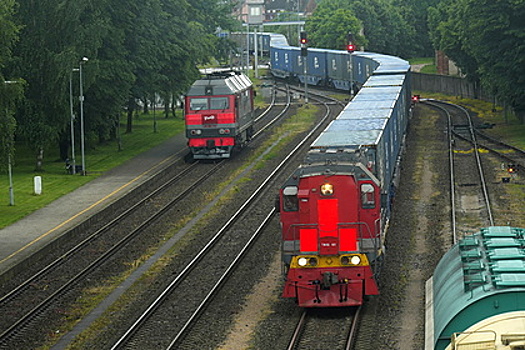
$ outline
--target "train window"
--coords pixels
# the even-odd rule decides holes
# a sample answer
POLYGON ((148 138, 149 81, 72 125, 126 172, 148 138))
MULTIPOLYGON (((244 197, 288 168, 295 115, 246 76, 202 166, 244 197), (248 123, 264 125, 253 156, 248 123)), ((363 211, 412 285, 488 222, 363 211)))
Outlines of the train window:
POLYGON ((297 186, 288 186, 283 189, 283 210, 286 211, 297 211, 298 209, 298 200, 297 193, 298 195, 298 190, 297 186))
POLYGON ((375 193, 373 185, 369 184, 362 184, 361 187, 361 204, 364 209, 370 209, 375 208, 375 193))
POLYGON ((194 111, 203 110, 208 110, 208 98, 191 98, 190 101, 190 110, 196 110, 194 111))
POLYGON ((211 98, 210 99, 210 109, 214 110, 215 109, 225 110, 229 108, 229 102, 227 97, 213 97, 211 98))

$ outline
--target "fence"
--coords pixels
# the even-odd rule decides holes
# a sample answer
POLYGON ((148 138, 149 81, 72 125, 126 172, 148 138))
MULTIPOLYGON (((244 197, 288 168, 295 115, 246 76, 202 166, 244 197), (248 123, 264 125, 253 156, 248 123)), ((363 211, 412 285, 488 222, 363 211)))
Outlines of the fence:
POLYGON ((417 72, 411 72, 412 80, 412 89, 430 92, 442 93, 450 95, 459 96, 464 98, 481 99, 487 101, 491 101, 494 99, 478 85, 463 78, 451 76, 419 73, 417 72))

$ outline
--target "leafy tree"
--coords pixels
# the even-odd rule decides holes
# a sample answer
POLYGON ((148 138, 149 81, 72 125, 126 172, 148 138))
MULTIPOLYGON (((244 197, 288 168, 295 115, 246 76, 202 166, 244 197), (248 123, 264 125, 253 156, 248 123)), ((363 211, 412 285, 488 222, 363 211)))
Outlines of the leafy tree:
POLYGON ((458 1, 446 1, 431 9, 429 19, 432 40, 435 47, 445 52, 460 67, 462 71, 469 79, 480 82, 494 92, 500 100, 510 105, 516 112, 521 120, 525 120, 525 83, 524 76, 525 56, 525 2, 518 0, 462 0, 458 1))
POLYGON ((460 34, 462 31, 461 24, 457 22, 457 19, 452 18, 458 10, 459 12, 461 7, 460 2, 446 0, 439 4, 434 8, 429 8, 429 17, 430 37, 435 49, 444 51, 461 68, 463 73, 473 82, 479 82, 479 77, 477 71, 477 66, 475 57, 470 53, 464 49, 461 38, 465 34, 460 34))
POLYGON ((357 42, 362 45, 365 43, 364 38, 359 35, 360 30, 362 26, 361 22, 354 16, 352 10, 340 8, 335 9, 319 6, 312 16, 306 22, 306 29, 311 46, 314 47, 343 50, 345 47, 348 33, 352 32, 356 38, 357 42))
POLYGON ((319 5, 313 15, 307 19, 307 27, 311 40, 322 47, 341 48, 346 41, 346 34, 350 31, 354 33, 358 46, 366 46, 367 50, 403 56, 409 56, 415 52, 410 44, 414 41, 415 29, 407 23, 397 7, 390 0, 357 0, 350 2, 343 0, 324 0, 319 5), (317 43, 317 39, 322 41, 317 43))
POLYGON ((16 121, 14 117, 14 103, 22 94, 22 86, 21 82, 14 84, 8 83, 2 73, 5 64, 11 57, 11 48, 17 38, 19 27, 14 23, 13 18, 15 11, 15 0, 6 0, 0 3, 0 170, 4 170, 8 164, 7 159, 14 160, 14 135, 16 127, 16 121))
POLYGON ((520 116, 521 120, 525 121, 525 81, 523 77, 525 73, 525 2, 514 0, 467 0, 463 11, 461 13, 466 21, 462 23, 466 37, 461 38, 466 51, 470 53, 475 57, 479 67, 478 70, 482 83, 494 90, 500 99, 510 104, 520 116))
POLYGON ((394 6, 391 2, 384 0, 361 0, 352 3, 352 9, 356 15, 363 23, 363 30, 369 44, 366 48, 371 51, 406 57, 411 57, 414 53, 412 44, 414 41, 414 28, 407 23, 401 14, 400 8, 394 6))
POLYGON ((412 28, 410 34, 404 37, 410 39, 410 41, 404 40, 406 48, 410 51, 409 55, 423 57, 433 56, 434 50, 432 43, 429 38, 428 17, 428 10, 429 8, 438 4, 440 0, 393 0, 393 6, 398 9, 398 13, 402 16, 404 22, 412 28))
POLYGON ((23 27, 20 33, 20 40, 14 50, 15 59, 11 69, 14 75, 23 77, 27 82, 26 99, 17 116, 20 134, 35 152, 36 158, 36 170, 42 170, 43 152, 60 139, 61 132, 69 126, 68 89, 70 73, 82 56, 94 53, 100 42, 101 27, 95 24, 102 15, 97 9, 97 1, 84 2, 80 0, 59 2, 48 0, 29 0, 20 3, 17 20, 23 27))
MULTIPOLYGON (((13 59, 6 68, 10 76, 19 76, 27 81, 26 98, 16 115, 18 126, 17 136, 28 143, 36 153, 37 169, 41 167, 44 151, 53 146, 59 145, 62 157, 67 157, 69 144, 69 128, 71 120, 69 101, 69 87, 72 80, 74 96, 78 96, 78 74, 72 70, 79 67, 80 59, 85 56, 90 59, 83 67, 84 76, 84 120, 86 144, 93 148, 95 140, 104 141, 115 136, 120 115, 126 107, 129 114, 127 128, 132 131, 132 117, 138 100, 148 101, 156 93, 162 95, 166 101, 178 99, 198 75, 196 64, 206 62, 218 51, 220 39, 214 34, 217 28, 229 29, 235 22, 230 15, 230 2, 211 0, 64 0, 59 2, 50 0, 28 0, 21 3, 14 21, 21 26, 20 40, 13 48, 13 59)), ((15 0, 4 0, 0 6, 0 46, 7 42, 12 42, 13 32, 5 30, 12 22, 2 20, 4 13, 11 15, 15 0)), ((0 53, 0 66, 8 52, 7 48, 0 53)), ((78 107, 77 97, 73 100, 78 107)))

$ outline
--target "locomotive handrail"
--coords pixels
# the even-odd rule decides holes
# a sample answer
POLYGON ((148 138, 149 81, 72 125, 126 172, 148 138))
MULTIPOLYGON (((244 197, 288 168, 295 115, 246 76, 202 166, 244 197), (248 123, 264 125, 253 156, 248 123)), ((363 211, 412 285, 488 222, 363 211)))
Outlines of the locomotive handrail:
MULTIPOLYGON (((370 228, 366 222, 345 222, 343 223, 337 223, 337 229, 346 228, 351 228, 356 227, 358 230, 358 237, 359 241, 367 239, 376 240, 378 239, 372 235, 370 228), (368 233, 368 237, 364 237, 366 233, 368 233)), ((300 223, 296 224, 291 224, 289 227, 288 233, 292 232, 292 236, 295 241, 299 240, 299 230, 296 228, 311 228, 319 230, 319 224, 313 223, 300 223)), ((374 247, 377 248, 375 241, 374 243, 374 247)))

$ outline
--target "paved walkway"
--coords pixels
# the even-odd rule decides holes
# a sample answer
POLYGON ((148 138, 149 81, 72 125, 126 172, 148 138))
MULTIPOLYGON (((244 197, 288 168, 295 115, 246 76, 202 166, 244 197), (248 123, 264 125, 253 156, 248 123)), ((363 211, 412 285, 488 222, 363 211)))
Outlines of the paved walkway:
POLYGON ((171 158, 187 153, 186 139, 182 133, 158 146, 109 171, 105 174, 57 200, 12 225, 0 230, 0 276, 75 226, 138 186, 163 168, 171 158))

